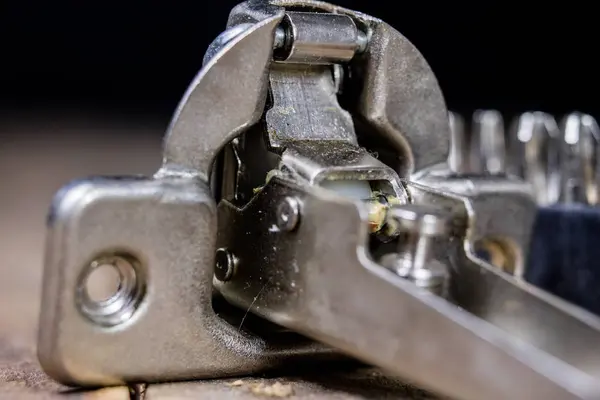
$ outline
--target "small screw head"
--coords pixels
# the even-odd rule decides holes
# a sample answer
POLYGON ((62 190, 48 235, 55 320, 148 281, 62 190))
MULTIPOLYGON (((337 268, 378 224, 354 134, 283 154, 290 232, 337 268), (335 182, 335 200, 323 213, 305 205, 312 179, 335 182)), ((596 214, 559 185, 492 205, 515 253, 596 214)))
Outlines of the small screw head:
POLYGON ((285 197, 277 207, 276 218, 276 224, 280 230, 288 232, 293 230, 297 227, 300 217, 300 203, 298 199, 294 197, 285 197))
POLYGON ((231 252, 224 248, 220 248, 216 251, 215 266, 215 277, 220 281, 224 282, 230 280, 234 276, 235 270, 237 266, 238 260, 231 252))

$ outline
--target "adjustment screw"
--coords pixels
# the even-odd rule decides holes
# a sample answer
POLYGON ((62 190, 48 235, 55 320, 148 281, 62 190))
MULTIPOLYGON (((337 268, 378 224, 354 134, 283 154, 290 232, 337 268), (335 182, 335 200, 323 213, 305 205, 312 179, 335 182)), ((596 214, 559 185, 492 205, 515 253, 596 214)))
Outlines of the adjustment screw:
POLYGON ((282 231, 289 232, 295 229, 299 223, 300 215, 300 203, 298 199, 294 197, 285 197, 279 204, 276 211, 276 223, 278 228, 282 231))
POLYGON ((238 258, 225 248, 219 248, 216 252, 215 273, 214 271, 215 276, 218 280, 223 282, 228 281, 233 277, 239 261, 238 258))

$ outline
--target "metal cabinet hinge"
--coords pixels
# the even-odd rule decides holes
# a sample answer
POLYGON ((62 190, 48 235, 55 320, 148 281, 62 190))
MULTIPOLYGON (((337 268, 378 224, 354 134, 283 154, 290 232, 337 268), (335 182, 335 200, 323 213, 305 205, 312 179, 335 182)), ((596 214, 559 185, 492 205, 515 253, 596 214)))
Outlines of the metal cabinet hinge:
MULTIPOLYGON (((480 174, 465 173, 455 148, 461 137, 453 130, 453 152, 448 163, 451 131, 442 91, 426 60, 407 39, 382 20, 320 1, 248 1, 233 8, 226 31, 208 48, 202 68, 185 93, 165 136, 163 165, 152 178, 104 178, 74 182, 56 195, 50 212, 38 352, 43 368, 56 379, 71 385, 101 385, 217 377, 255 373, 286 364, 350 358, 378 366, 435 392, 466 399, 548 398, 594 398, 600 395, 600 358, 589 351, 600 346, 600 319, 523 281, 537 204, 529 182, 506 173, 502 159, 487 158, 480 174), (114 267, 121 283, 114 296, 95 300, 87 288, 89 276, 103 264, 114 267)), ((496 150, 497 143, 481 141, 480 148, 496 150)))

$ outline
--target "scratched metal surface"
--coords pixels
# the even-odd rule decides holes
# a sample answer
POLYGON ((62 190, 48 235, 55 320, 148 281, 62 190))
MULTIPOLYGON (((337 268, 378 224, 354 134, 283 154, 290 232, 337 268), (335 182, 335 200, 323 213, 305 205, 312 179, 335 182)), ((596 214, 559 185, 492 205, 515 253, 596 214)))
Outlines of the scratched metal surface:
MULTIPOLYGON (((56 384, 43 373, 36 361, 35 348, 44 238, 44 220, 48 205, 55 191, 71 179, 100 174, 153 173, 159 165, 161 138, 164 121, 140 123, 109 118, 101 115, 60 117, 52 116, 13 115, 9 118, 0 118, 0 399, 87 399, 122 400, 130 399, 130 391, 124 387, 103 389, 89 392, 74 391, 56 384)), ((275 398, 310 399, 431 399, 429 395, 371 369, 352 371, 323 371, 319 369, 316 373, 293 376, 277 376, 154 385, 147 386, 142 397, 149 399, 258 399, 275 398)))

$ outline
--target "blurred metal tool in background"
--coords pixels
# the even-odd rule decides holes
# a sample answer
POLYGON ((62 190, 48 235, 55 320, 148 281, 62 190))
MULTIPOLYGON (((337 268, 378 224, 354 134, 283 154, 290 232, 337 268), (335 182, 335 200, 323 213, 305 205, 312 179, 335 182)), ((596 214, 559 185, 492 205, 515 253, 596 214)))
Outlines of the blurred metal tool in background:
POLYGON ((460 115, 453 112, 449 112, 450 132, 450 148, 448 162, 450 170, 458 174, 466 174, 470 172, 469 162, 470 142, 471 137, 470 132, 465 125, 465 119, 460 115))
POLYGON ((581 203, 591 205, 598 205, 598 189, 600 177, 600 130, 595 119, 589 115, 576 112, 564 117, 561 123, 562 135, 560 158, 561 174, 561 188, 560 201, 566 203, 581 203))
POLYGON ((506 171, 509 176, 522 178, 530 183, 538 205, 528 260, 522 275, 529 282, 596 313, 600 313, 600 251, 595 239, 600 236, 600 211, 598 203, 600 131, 594 117, 578 112, 573 112, 563 117, 559 126, 554 116, 543 112, 526 112, 514 118, 507 132, 502 132, 498 112, 494 110, 476 111, 470 129, 464 124, 462 116, 450 112, 451 135, 453 142, 450 147, 456 150, 449 159, 449 165, 456 166, 464 173, 476 173, 482 164, 470 165, 469 160, 482 160, 487 153, 480 145, 493 131, 498 138, 504 135, 506 142, 506 171), (483 130, 478 122, 482 115, 492 116, 488 120, 492 122, 487 130, 483 130))
POLYGON ((473 115, 470 123, 466 123, 462 116, 453 112, 449 112, 450 130, 450 151, 448 161, 450 170, 458 174, 503 175, 506 171, 507 158, 503 117, 497 110, 476 110, 473 115))
POLYGON ((108 385, 251 374, 285 365, 350 357, 381 368, 442 395, 468 400, 543 399, 596 399, 600 397, 600 358, 591 349, 600 348, 600 318, 522 280, 537 206, 527 181, 507 176, 502 121, 498 113, 479 111, 475 117, 477 135, 473 173, 456 173, 464 167, 458 156, 465 144, 453 147, 452 171, 448 167, 450 130, 446 105, 435 75, 419 51, 402 35, 380 19, 318 1, 249 1, 233 8, 227 28, 206 51, 204 65, 184 95, 165 136, 162 167, 151 177, 106 177, 73 182, 58 193, 50 208, 38 350, 42 366, 55 378, 70 385, 108 385), (114 268, 121 281, 112 297, 98 299, 90 294, 89 281, 100 267, 114 268))
POLYGON ((508 172, 523 178, 532 184, 538 204, 543 206, 555 203, 559 200, 560 190, 560 132, 555 120, 551 115, 541 112, 526 112, 513 121, 508 141, 508 147, 509 163, 508 172))
POLYGON ((473 115, 472 123, 470 161, 471 172, 478 174, 489 174, 496 175, 505 173, 506 161, 506 148, 505 141, 504 124, 502 116, 498 111, 492 110, 477 110, 473 115))
POLYGON ((504 172, 524 179, 531 184, 538 204, 544 206, 559 203, 576 203, 594 206, 598 204, 600 176, 600 129, 596 121, 592 116, 578 112, 574 112, 563 117, 559 126, 554 116, 543 112, 525 112, 517 117, 511 122, 509 130, 505 130, 502 114, 495 110, 478 110, 473 113, 471 124, 467 125, 461 115, 451 112, 449 117, 451 130, 451 152, 449 158, 449 166, 457 172, 495 174, 504 172))

